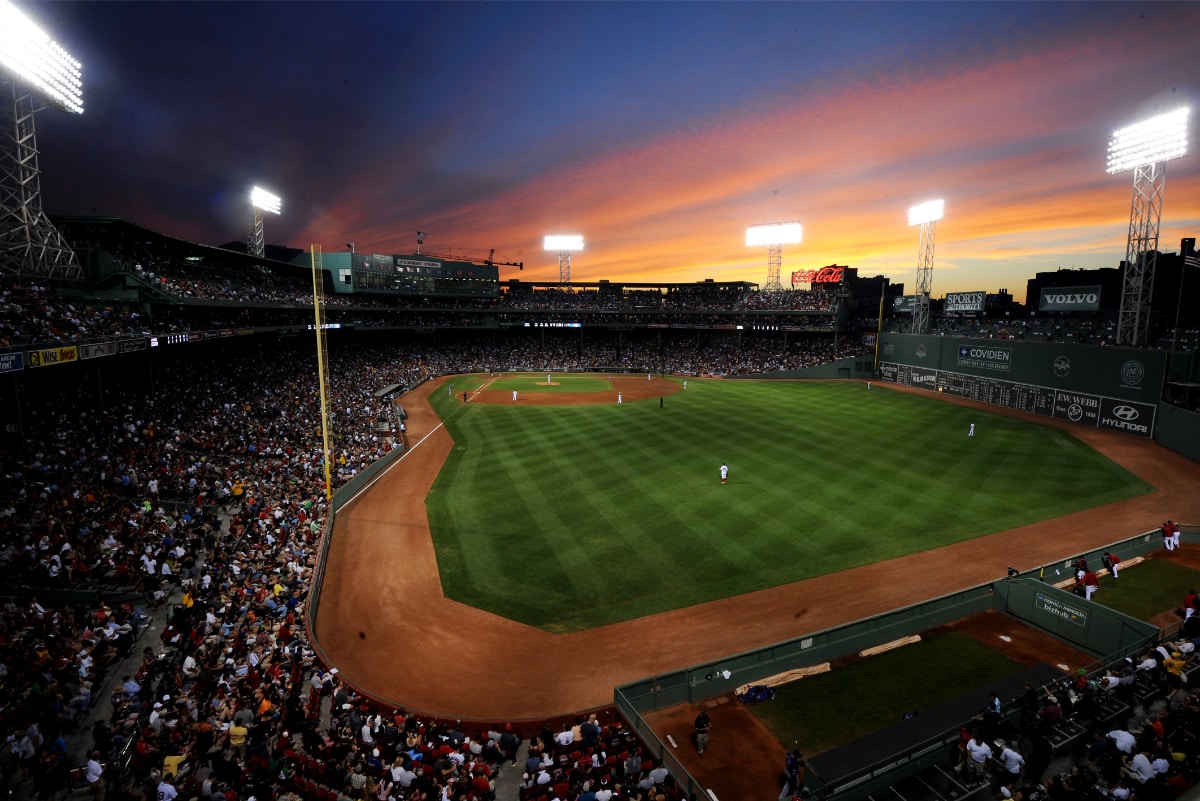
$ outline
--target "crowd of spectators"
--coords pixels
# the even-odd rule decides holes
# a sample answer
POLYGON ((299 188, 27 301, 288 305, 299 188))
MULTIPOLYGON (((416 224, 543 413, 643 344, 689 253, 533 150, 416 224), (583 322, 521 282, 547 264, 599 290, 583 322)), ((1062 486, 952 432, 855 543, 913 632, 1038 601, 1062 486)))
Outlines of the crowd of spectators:
MULTIPOLYGON (((1096 346, 1111 346, 1116 344, 1117 321, 1091 318, 1047 317, 1019 317, 995 319, 949 316, 932 320, 930 333, 939 336, 997 340, 1016 340, 1040 342, 1055 342, 1096 346)), ((912 321, 910 316, 893 318, 885 324, 886 331, 896 333, 907 333, 911 331, 912 321)))
POLYGON ((1138 658, 1129 657, 1090 675, 1085 670, 1042 689, 1027 683, 1025 693, 1004 710, 995 696, 962 730, 959 765, 954 770, 970 784, 989 784, 993 797, 1020 800, 1044 798, 1056 801, 1087 799, 1162 801, 1179 797, 1200 782, 1200 696, 1180 691, 1200 634, 1200 626, 1188 623, 1176 641, 1166 640, 1138 658))
MULTIPOLYGON (((485 732, 472 732, 472 741, 447 750, 438 725, 363 704, 315 661, 300 620, 325 509, 315 368, 307 347, 279 344, 237 360, 202 354, 157 367, 154 386, 117 384, 103 389, 103 402, 64 392, 29 413, 28 437, 19 449, 0 451, 4 480, 0 487, 0 574, 9 588, 96 591, 88 600, 42 606, 35 596, 5 604, 0 622, 0 707, 11 732, 11 761, 0 764, 9 783, 29 778, 50 795, 67 782, 67 738, 87 738, 99 764, 127 753, 134 776, 146 779, 190 765, 192 795, 269 798, 267 784, 310 799, 309 783, 362 798, 359 775, 380 786, 416 784, 430 799, 456 779, 446 798, 486 798, 477 776, 494 774, 500 764, 485 732), (114 676, 109 668, 131 653, 154 606, 182 597, 168 627, 134 673, 114 676), (76 730, 104 686, 112 686, 113 716, 88 732, 76 730), (107 604, 102 597, 132 591, 148 603, 107 604), (388 730, 388 721, 421 742, 405 744, 388 730), (363 720, 369 720, 375 745, 363 741, 363 720)), ((356 347, 335 353, 331 403, 336 422, 334 485, 339 485, 401 441, 393 406, 373 393, 391 383, 409 385, 480 359, 468 343, 438 349, 356 347)), ((629 772, 591 745, 552 749, 555 764, 545 769, 555 784, 628 784, 629 797, 657 795, 637 788, 654 765, 629 772)), ((610 756, 637 749, 635 741, 622 739, 610 756)))

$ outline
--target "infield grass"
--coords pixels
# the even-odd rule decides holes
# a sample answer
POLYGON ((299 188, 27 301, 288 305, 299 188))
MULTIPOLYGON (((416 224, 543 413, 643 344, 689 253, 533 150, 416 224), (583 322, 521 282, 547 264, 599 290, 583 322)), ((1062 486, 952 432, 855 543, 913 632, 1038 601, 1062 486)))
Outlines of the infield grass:
MULTIPOLYGON (((985 535, 1149 492, 1149 486, 1062 430, 880 387, 867 391, 861 383, 691 380, 687 390, 668 397, 663 409, 656 400, 585 406, 464 405, 440 392, 431 398, 456 443, 426 502, 446 596, 554 632, 574 631, 821 575, 985 535), (721 486, 717 470, 723 461, 730 466, 730 483, 721 486), (976 423, 976 437, 966 437, 969 424, 976 423)), ((504 381, 532 381, 527 391, 543 391, 544 375, 504 377, 504 381)), ((456 380, 456 395, 473 379, 456 380)))

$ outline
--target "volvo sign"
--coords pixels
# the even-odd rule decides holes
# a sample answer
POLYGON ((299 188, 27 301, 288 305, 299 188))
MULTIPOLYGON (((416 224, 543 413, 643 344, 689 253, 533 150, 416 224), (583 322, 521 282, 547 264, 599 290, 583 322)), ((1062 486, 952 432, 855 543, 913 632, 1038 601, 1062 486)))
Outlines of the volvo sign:
POLYGON ((1095 311, 1099 310, 1101 287, 1097 286, 1041 288, 1039 298, 1039 311, 1095 311))

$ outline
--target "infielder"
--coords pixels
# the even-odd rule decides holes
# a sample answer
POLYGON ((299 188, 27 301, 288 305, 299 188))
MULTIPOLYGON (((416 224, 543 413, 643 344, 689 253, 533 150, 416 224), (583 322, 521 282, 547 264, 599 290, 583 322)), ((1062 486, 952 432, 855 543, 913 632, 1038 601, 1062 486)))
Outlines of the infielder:
POLYGON ((975 433, 975 424, 971 423, 969 427, 968 436, 969 437, 973 437, 975 433))
POLYGON ((512 393, 512 402, 517 402, 518 398, 518 392, 519 391, 515 390, 512 393))
POLYGON ((722 463, 719 471, 721 484, 724 485, 727 483, 728 473, 728 468, 726 464, 722 463))
POLYGON ((619 391, 617 400, 617 404, 620 405, 623 403, 623 395, 619 391))

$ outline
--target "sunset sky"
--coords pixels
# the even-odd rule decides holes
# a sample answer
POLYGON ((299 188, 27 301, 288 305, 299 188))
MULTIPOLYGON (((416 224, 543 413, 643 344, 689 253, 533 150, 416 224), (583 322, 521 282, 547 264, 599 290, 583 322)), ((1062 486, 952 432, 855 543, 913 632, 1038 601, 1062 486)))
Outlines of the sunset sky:
POLYGON ((544 234, 582 234, 587 248, 572 258, 574 281, 766 280, 767 250, 744 246, 747 225, 800 220, 805 241, 784 248, 782 273, 838 263, 914 285, 919 231, 906 225, 909 205, 944 197, 947 217, 938 223, 932 292, 1009 289, 1022 301, 1026 280, 1039 270, 1116 267, 1125 254, 1133 176, 1105 174, 1106 146, 1114 129, 1190 104, 1193 152, 1168 166, 1159 249, 1176 252, 1181 237, 1200 234, 1200 3, 786 3, 392 3, 24 2, 21 8, 83 63, 86 112, 78 117, 48 109, 37 116, 44 206, 48 213, 116 216, 187 240, 215 244, 246 238, 249 188, 256 183, 283 196, 283 215, 265 220, 267 242, 335 252, 354 240, 359 252, 411 253, 417 229, 427 233, 424 249, 526 264, 524 271, 502 268, 502 279, 557 281, 557 256, 541 249, 544 234))

